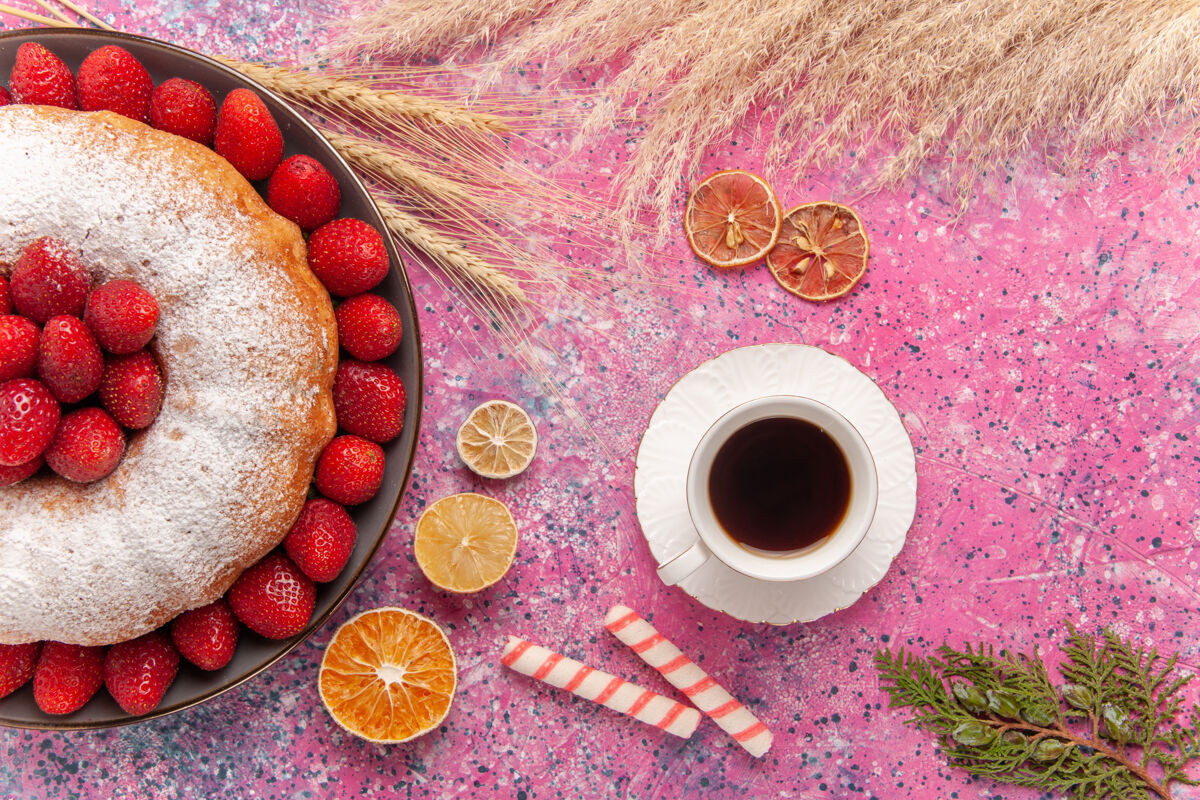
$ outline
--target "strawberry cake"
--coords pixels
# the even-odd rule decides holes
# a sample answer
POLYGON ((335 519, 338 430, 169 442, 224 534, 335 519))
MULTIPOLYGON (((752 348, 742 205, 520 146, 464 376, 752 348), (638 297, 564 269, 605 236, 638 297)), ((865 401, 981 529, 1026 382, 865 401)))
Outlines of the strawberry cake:
POLYGON ((203 146, 106 111, 90 113, 27 105, 0 107, 0 275, 7 275, 24 245, 44 235, 60 238, 81 259, 94 286, 115 279, 135 280, 156 298, 161 312, 152 348, 167 379, 162 411, 152 425, 131 435, 125 455, 112 473, 92 483, 78 484, 46 472, 0 490, 0 644, 46 640, 85 645, 119 643, 153 630, 183 612, 219 599, 241 573, 282 542, 303 507, 316 460, 336 430, 331 390, 337 366, 337 334, 329 295, 309 269, 300 228, 270 210, 250 184, 224 159, 203 146))

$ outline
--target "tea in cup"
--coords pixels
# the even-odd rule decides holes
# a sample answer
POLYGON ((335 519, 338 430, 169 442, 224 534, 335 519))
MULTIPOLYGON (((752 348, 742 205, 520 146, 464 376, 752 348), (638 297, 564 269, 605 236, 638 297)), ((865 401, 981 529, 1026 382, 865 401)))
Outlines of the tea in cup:
POLYGON ((658 576, 669 585, 678 583, 714 557, 744 575, 768 581, 796 581, 822 574, 849 556, 864 538, 875 515, 878 498, 878 480, 873 457, 862 435, 846 418, 827 405, 805 397, 778 395, 755 399, 735 407, 718 419, 701 439, 689 463, 686 490, 689 514, 696 538, 689 547, 659 567, 658 576))

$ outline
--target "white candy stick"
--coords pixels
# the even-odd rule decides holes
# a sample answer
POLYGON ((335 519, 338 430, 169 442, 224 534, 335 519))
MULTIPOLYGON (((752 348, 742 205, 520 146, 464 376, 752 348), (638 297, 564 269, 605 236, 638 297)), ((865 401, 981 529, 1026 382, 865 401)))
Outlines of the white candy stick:
POLYGON ((735 699, 651 625, 628 607, 619 605, 611 609, 605 620, 605 627, 649 665, 659 671, 667 681, 680 690, 702 711, 712 718, 716 723, 753 756, 761 757, 769 750, 774 736, 745 706, 735 699))
POLYGON ((689 738, 697 727, 701 716, 697 710, 606 673, 514 636, 509 636, 501 656, 501 663, 518 672, 657 727, 682 738, 689 738))

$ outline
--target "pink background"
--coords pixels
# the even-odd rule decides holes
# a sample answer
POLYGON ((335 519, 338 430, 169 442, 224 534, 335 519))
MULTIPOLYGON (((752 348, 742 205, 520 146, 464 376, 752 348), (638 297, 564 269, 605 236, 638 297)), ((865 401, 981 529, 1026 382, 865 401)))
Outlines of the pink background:
MULTIPOLYGON (((618 252, 595 263, 624 277, 610 313, 578 323, 549 321, 535 331, 556 353, 554 376, 600 434, 602 445, 579 431, 494 342, 462 333, 469 320, 418 264, 408 270, 421 306, 426 365, 425 419, 413 480, 388 541, 332 623, 265 674, 202 706, 159 720, 109 732, 61 734, 0 730, 0 797, 346 797, 385 789, 404 797, 718 797, 1033 798, 1037 793, 978 780, 948 768, 929 736, 906 728, 880 691, 870 656, 881 644, 927 651, 941 643, 987 640, 1012 649, 1054 648, 1068 619, 1087 632, 1105 626, 1179 655, 1189 673, 1200 659, 1200 631, 1194 623, 1200 521, 1196 509, 1200 376, 1197 224, 1200 195, 1186 166, 1162 171, 1147 160, 1155 145, 1147 139, 1068 178, 1040 164, 1012 170, 957 216, 954 198, 925 177, 864 198, 845 194, 831 175, 804 175, 780 193, 786 205, 812 199, 853 200, 872 239, 872 260, 864 284, 842 302, 812 306, 781 291, 762 267, 719 274, 697 263, 677 236, 647 264, 662 286, 636 280, 618 252), (803 342, 843 356, 876 380, 898 408, 915 444, 920 488, 915 526, 888 576, 853 607, 810 624, 776 628, 732 621, 658 582, 634 513, 631 480, 638 439, 657 402, 680 375, 712 356, 754 342, 803 342), (405 746, 379 747, 351 738, 334 725, 315 696, 316 665, 335 623, 384 603, 417 609, 445 626, 459 658, 460 690, 443 729, 405 746), (686 742, 512 674, 496 661, 504 634, 515 633, 670 695, 674 691, 599 627, 605 611, 620 601, 640 610, 755 711, 777 736, 768 757, 754 761, 708 721, 686 742), (472 489, 508 502, 523 532, 516 564, 503 582, 478 595, 459 599, 433 590, 413 563, 410 531, 422 508, 441 496, 472 489), (507 484, 477 480, 458 463, 453 435, 468 409, 491 396, 511 399, 533 411, 543 442, 531 470, 507 484)), ((212 53, 291 61, 312 52, 337 4, 213 1, 196 7, 168 0, 107 16, 116 26, 212 53)), ((626 157, 626 131, 614 130, 603 145, 583 154, 571 170, 600 176, 626 157)), ((759 167, 762 149, 739 140, 711 153, 703 168, 759 167)))

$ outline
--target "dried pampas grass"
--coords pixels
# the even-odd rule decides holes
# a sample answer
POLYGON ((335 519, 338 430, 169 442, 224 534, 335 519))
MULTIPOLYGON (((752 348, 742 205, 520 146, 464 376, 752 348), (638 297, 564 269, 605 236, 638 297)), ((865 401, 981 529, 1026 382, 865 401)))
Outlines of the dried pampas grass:
POLYGON ((751 109, 766 109, 774 126, 767 155, 768 169, 846 164, 855 150, 865 189, 896 183, 934 161, 965 198, 981 172, 1041 141, 1057 147, 1067 168, 1089 153, 1118 145, 1151 119, 1172 115, 1183 123, 1165 149, 1192 157, 1200 146, 1196 104, 1200 81, 1200 0, 1042 0, 1008 3, 985 0, 647 0, 643 4, 609 0, 383 0, 374 10, 344 25, 341 50, 405 57, 451 57, 502 41, 492 66, 504 71, 535 57, 560 70, 611 62, 618 70, 584 128, 595 133, 635 113, 647 126, 623 180, 622 209, 629 218, 649 209, 666 225, 680 184, 710 146, 730 136, 751 109))

